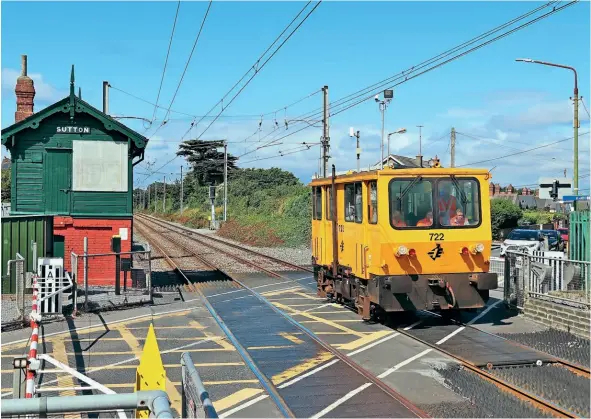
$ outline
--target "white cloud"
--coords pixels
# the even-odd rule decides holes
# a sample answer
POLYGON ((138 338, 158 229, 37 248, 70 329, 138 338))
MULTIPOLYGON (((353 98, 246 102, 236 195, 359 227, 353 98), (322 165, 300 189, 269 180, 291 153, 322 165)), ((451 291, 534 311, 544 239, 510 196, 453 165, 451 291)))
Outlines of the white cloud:
MULTIPOLYGON (((67 92, 58 89, 43 80, 43 76, 38 73, 30 73, 29 76, 34 82, 35 92, 36 90, 35 101, 51 103, 55 102, 67 96, 67 92)), ((20 71, 10 68, 2 68, 2 95, 7 96, 11 95, 16 99, 14 91, 17 79, 21 75, 20 71)))

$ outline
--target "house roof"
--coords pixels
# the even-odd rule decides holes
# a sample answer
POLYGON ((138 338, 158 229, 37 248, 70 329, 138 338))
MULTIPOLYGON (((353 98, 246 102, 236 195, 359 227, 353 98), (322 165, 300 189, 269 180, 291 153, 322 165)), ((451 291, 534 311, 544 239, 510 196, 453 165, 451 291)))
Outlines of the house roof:
POLYGON ((80 98, 75 96, 74 91, 74 70, 72 66, 72 73, 70 87, 70 95, 32 115, 8 127, 1 130, 1 143, 9 148, 13 145, 8 141, 10 137, 26 129, 37 129, 43 120, 59 112, 70 114, 70 118, 74 118, 75 113, 84 113, 102 122, 106 130, 118 132, 132 140, 132 145, 139 150, 144 149, 149 139, 138 133, 94 107, 80 98))
MULTIPOLYGON (((393 168, 397 169, 406 168, 406 169, 411 168, 418 168, 420 167, 417 162, 416 159, 398 155, 390 154, 384 158, 383 163, 385 167, 388 163, 392 163, 393 168)), ((376 162, 371 168, 376 169, 380 167, 380 162, 376 162)))

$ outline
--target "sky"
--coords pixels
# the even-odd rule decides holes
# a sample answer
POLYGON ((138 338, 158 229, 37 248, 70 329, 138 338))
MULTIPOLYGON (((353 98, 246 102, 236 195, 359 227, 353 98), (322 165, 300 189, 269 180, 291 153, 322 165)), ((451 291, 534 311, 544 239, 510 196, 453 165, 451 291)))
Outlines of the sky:
MULTIPOLYGON (((195 115, 218 114, 220 98, 244 75, 304 6, 305 2, 213 2, 168 118, 167 114, 209 2, 181 2, 161 94, 155 118, 153 104, 156 100, 178 2, 133 2, 1 2, 1 107, 2 129, 14 122, 15 103, 14 86, 20 70, 20 54, 28 54, 28 70, 36 86, 35 112, 68 95, 71 64, 75 64, 76 90, 81 86, 83 99, 100 109, 102 105, 102 81, 110 81, 109 114, 154 119, 151 125, 141 120, 121 119, 125 124, 150 138, 145 161, 135 167, 134 183, 140 188, 156 180, 177 178, 184 160, 174 157, 181 139, 197 138, 213 119, 208 117, 190 130, 195 115)), ((494 183, 534 186, 540 177, 562 176, 564 168, 572 178, 573 152, 572 106, 573 75, 571 71, 515 61, 524 57, 574 66, 578 70, 579 91, 588 110, 590 93, 590 2, 581 2, 446 65, 394 87, 394 98, 385 111, 385 133, 406 127, 407 133, 392 136, 391 152, 411 157, 419 154, 419 124, 423 158, 439 157, 444 166, 450 166, 450 128, 456 129, 456 165, 492 169, 494 183), (560 140, 564 142, 527 153, 519 152, 560 140)), ((299 116, 319 110, 322 104, 321 86, 328 85, 331 102, 407 69, 510 20, 543 4, 539 2, 351 2, 323 1, 200 139, 208 140, 227 139, 230 153, 239 157, 239 167, 279 167, 293 172, 305 183, 319 170, 321 124, 297 121, 299 116), (256 148, 290 133, 271 147, 256 148)), ((380 157, 381 113, 372 98, 330 118, 331 163, 339 170, 355 169, 355 139, 349 136, 349 126, 360 131, 362 167, 378 162, 380 157)), ((589 125, 589 114, 580 106, 579 170, 582 193, 589 193, 589 125)), ((315 5, 311 3, 298 21, 315 5)))

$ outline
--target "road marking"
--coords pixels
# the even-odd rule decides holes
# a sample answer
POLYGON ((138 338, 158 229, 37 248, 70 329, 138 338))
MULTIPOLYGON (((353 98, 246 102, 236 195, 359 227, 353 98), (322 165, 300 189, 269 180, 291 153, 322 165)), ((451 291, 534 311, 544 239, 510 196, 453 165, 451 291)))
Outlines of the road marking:
MULTIPOLYGON (((357 319, 348 319, 346 320, 332 320, 332 322, 339 323, 353 322, 358 323, 361 321, 357 319)), ((325 323, 324 321, 316 320, 303 320, 298 322, 302 324, 317 323, 325 323)))
POLYGON ((466 328, 463 326, 462 326, 460 327, 449 334, 441 339, 437 342, 436 341, 436 345, 439 345, 443 343, 460 332, 466 328))
POLYGON ((292 348, 295 346, 293 345, 270 345, 268 346, 254 346, 248 347, 245 349, 250 350, 258 350, 275 349, 279 349, 292 348))
POLYGON ((279 335, 292 342, 293 343, 297 344, 301 344, 305 342, 292 334, 285 332, 280 332, 279 335))
MULTIPOLYGON (((111 321, 92 326, 86 326, 78 328, 76 327, 64 331, 49 333, 44 335, 44 340, 50 337, 71 333, 72 330, 80 331, 84 330, 89 332, 95 329, 98 330, 104 330, 106 325, 111 325, 121 323, 125 323, 127 324, 140 322, 145 318, 173 317, 182 315, 202 308, 200 307, 196 307, 192 308, 186 308, 159 313, 150 313, 118 320, 111 321)), ((29 341, 30 337, 25 338, 9 342, 4 342, 3 347, 29 341)))
POLYGON ((399 363, 385 371, 379 375, 377 377, 381 379, 386 377, 400 368, 406 365, 415 360, 420 358, 428 353, 432 351, 432 350, 433 349, 429 348, 413 356, 399 363))
MULTIPOLYGON (((53 358, 65 365, 69 366, 68 359, 66 355, 65 343, 64 339, 53 343, 53 358)), ((67 373, 58 375, 57 382, 57 387, 74 387, 74 381, 72 375, 67 373)), ((76 395, 76 391, 60 391, 58 396, 72 396, 76 395)), ((64 417, 71 418, 80 418, 80 414, 69 414, 64 417)))
MULTIPOLYGON (((179 329, 187 329, 187 325, 180 325, 176 326, 154 326, 155 330, 179 329)), ((150 325, 149 325, 144 326, 128 327, 128 330, 144 330, 149 329, 150 325)), ((200 329, 204 329, 208 327, 205 326, 201 326, 200 329)))
POLYGON ((294 366, 278 374, 274 375, 271 379, 274 385, 278 385, 299 375, 321 364, 334 357, 331 353, 326 351, 318 354, 314 358, 309 359, 302 363, 294 366))
POLYGON ((369 335, 364 336, 345 344, 340 345, 339 349, 344 350, 354 350, 372 342, 385 336, 389 335, 394 334, 391 330, 384 330, 382 331, 378 331, 373 333, 369 335))
POLYGON ((291 287, 277 290, 268 291, 260 294, 266 297, 271 296, 280 295, 285 293, 288 291, 297 290, 301 290, 301 287, 299 286, 295 287, 291 287))
POLYGON ((481 313, 477 316, 468 322, 467 325, 471 325, 484 316, 502 302, 502 300, 498 300, 487 308, 481 313))
POLYGON ((223 413, 219 415, 219 418, 222 419, 227 417, 254 404, 266 398, 268 398, 268 395, 262 395, 258 397, 235 408, 223 413))
POLYGON ((328 304, 324 304, 308 309, 307 309, 302 312, 308 312, 321 308, 322 308, 333 305, 331 304, 333 303, 326 303, 328 304))
POLYGON ((247 296, 238 297, 225 300, 219 301, 214 302, 217 304, 218 303, 231 302, 240 299, 256 297, 253 295, 245 295, 247 296))
MULTIPOLYGON (((249 388, 244 388, 217 401, 213 402, 214 407, 218 413, 228 409, 263 392, 263 389, 249 388)), ((226 412, 225 415, 231 414, 230 412, 226 412)), ((220 418, 225 416, 219 415, 220 418)))
POLYGON ((123 325, 116 328, 121 334, 122 338, 129 347, 134 355, 139 356, 142 351, 142 347, 139 341, 131 332, 126 326, 123 325))
POLYGON ((315 419, 320 418, 330 412, 343 403, 362 391, 372 385, 372 383, 366 383, 361 386, 354 390, 353 390, 330 405, 328 406, 320 412, 312 416, 311 419, 315 419))
POLYGON ((285 388, 292 385, 299 381, 312 375, 328 367, 334 365, 337 361, 338 363, 339 359, 335 359, 306 373, 299 376, 293 379, 278 386, 278 388, 285 388))

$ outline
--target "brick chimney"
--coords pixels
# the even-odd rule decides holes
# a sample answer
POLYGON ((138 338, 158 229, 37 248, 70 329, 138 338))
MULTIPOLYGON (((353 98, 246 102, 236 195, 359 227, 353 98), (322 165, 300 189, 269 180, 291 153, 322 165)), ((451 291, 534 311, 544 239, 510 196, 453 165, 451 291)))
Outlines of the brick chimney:
POLYGON ((21 55, 21 75, 18 77, 15 90, 17 101, 17 109, 15 113, 15 122, 17 123, 26 118, 33 115, 35 90, 33 80, 27 76, 27 55, 21 55))
POLYGON ((494 194, 494 185, 495 184, 491 183, 489 185, 489 194, 490 196, 494 196, 495 192, 494 194))

